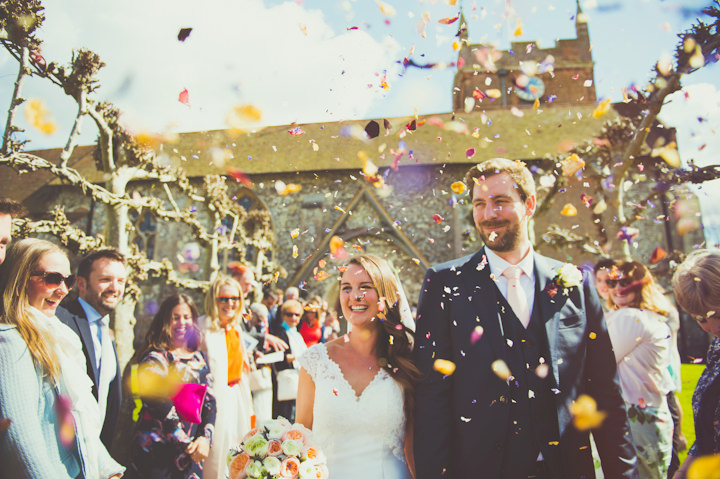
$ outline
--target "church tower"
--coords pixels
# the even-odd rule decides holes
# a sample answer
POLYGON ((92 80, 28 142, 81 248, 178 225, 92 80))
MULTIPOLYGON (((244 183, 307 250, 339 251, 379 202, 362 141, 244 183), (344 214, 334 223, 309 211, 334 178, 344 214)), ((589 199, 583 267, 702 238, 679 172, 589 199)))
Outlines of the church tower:
POLYGON ((518 107, 546 106, 550 104, 592 104, 597 101, 594 79, 594 66, 587 22, 578 1, 575 19, 576 38, 558 40, 553 48, 539 49, 536 42, 513 42, 508 50, 497 50, 490 44, 470 44, 468 26, 461 10, 458 35, 459 50, 453 90, 453 111, 466 112, 518 107))

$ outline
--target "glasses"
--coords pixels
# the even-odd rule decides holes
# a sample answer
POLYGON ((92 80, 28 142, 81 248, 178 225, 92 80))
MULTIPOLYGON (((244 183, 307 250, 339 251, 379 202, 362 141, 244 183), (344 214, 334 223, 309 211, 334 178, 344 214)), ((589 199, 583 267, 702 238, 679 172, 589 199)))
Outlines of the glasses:
POLYGON ((216 298, 218 302, 223 303, 239 302, 242 298, 238 296, 222 296, 216 298))
POLYGON ((614 288, 618 285, 621 287, 625 287, 630 285, 634 282, 632 278, 622 278, 620 279, 609 279, 605 282, 610 289, 614 288))
POLYGON ((720 315, 720 313, 719 313, 715 311, 710 311, 704 315, 700 315, 692 314, 692 316, 698 323, 703 324, 707 323, 708 320, 713 319, 717 319, 720 315))
POLYGON ((56 272, 49 272, 39 272, 31 274, 31 276, 36 277, 40 277, 46 286, 56 288, 60 286, 64 282, 68 290, 72 289, 76 281, 75 275, 70 275, 66 277, 60 273, 56 272))
POLYGON ((290 312, 286 312, 285 311, 284 316, 292 316, 299 317, 303 315, 300 313, 290 312))

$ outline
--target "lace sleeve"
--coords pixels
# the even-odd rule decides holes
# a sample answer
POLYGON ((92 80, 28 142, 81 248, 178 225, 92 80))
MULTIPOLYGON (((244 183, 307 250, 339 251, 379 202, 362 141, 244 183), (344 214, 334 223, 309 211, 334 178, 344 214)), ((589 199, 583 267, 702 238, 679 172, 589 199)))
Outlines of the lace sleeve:
POLYGON ((298 359, 300 364, 310 375, 315 382, 317 375, 318 365, 322 358, 321 349, 325 345, 321 344, 318 344, 307 349, 298 359))

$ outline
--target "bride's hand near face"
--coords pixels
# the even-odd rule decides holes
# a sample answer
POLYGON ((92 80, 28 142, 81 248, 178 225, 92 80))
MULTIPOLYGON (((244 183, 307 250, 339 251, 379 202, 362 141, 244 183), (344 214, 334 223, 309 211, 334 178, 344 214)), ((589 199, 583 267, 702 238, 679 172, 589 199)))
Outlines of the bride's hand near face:
POLYGON ((300 368, 299 372, 298 393, 296 401, 296 422, 312 430, 313 420, 313 412, 315 393, 315 385, 311 376, 304 368, 300 368))

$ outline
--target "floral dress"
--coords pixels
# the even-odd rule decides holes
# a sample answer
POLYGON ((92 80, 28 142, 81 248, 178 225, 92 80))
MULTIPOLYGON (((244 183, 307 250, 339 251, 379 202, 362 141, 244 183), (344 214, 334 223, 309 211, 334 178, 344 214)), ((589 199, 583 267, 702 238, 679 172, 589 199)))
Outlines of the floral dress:
POLYGON ((182 421, 171 401, 143 398, 142 407, 133 437, 131 467, 141 478, 201 479, 203 475, 202 466, 196 463, 184 451, 193 440, 203 436, 212 444, 216 411, 216 403, 212 388, 212 378, 204 353, 196 350, 190 358, 177 358, 170 351, 159 350, 151 350, 142 360, 140 368, 144 374, 153 374, 160 378, 168 377, 171 373, 184 383, 206 384, 208 387, 202 408, 200 425, 182 421))
POLYGON ((692 398, 692 404, 696 436, 695 442, 689 451, 689 455, 698 456, 713 454, 720 452, 720 338, 715 338, 711 344, 707 356, 707 365, 699 379, 692 398))

